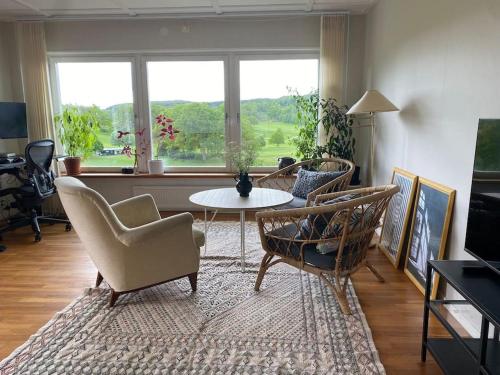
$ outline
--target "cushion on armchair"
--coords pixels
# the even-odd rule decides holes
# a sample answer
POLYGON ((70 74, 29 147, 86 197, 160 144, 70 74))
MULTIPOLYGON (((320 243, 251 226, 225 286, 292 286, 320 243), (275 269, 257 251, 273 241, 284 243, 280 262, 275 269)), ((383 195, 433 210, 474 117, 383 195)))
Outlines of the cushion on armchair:
MULTIPOLYGON (((349 222, 349 233, 358 229, 357 227, 362 224, 363 216, 363 210, 361 207, 357 207, 352 213, 349 222)), ((336 238, 341 236, 343 228, 343 226, 337 223, 330 226, 326 226, 321 235, 321 238, 325 239, 330 238, 336 238)), ((340 240, 337 240, 326 243, 320 243, 317 247, 317 251, 322 254, 326 254, 332 252, 337 252, 340 244, 340 240)), ((364 222, 371 220, 375 212, 375 208, 373 205, 369 205, 369 206, 365 208, 364 217, 364 222)), ((346 244, 346 246, 349 246, 349 240, 346 244)))
POLYGON ((346 171, 328 172, 322 172, 307 170, 301 168, 298 172, 296 180, 291 192, 292 195, 303 199, 307 199, 308 194, 339 177, 343 175, 346 171))
MULTIPOLYGON (((313 214, 309 214, 307 219, 302 222, 301 228, 301 232, 297 234, 297 239, 309 239, 313 240, 323 238, 323 234, 334 214, 333 212, 329 212, 319 215, 313 214)), ((359 198, 361 194, 346 194, 334 199, 321 203, 321 205, 326 205, 344 202, 354 199, 359 198)))

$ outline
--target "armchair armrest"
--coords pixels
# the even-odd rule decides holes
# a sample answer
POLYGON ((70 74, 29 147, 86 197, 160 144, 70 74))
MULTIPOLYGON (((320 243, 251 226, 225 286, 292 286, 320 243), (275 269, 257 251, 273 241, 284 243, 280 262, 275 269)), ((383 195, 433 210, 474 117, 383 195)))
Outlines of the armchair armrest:
POLYGON ((160 220, 161 218, 156 205, 152 196, 148 194, 139 195, 111 205, 114 212, 123 225, 129 228, 134 228, 153 222, 160 220))
POLYGON ((147 242, 157 242, 166 244, 171 243, 174 245, 178 245, 185 240, 194 245, 194 241, 192 233, 193 216, 189 213, 183 213, 169 217, 157 220, 125 231, 119 235, 119 241, 129 247, 136 246, 142 246, 147 242), (182 228, 189 228, 189 237, 185 238, 182 238, 182 228))
POLYGON ((166 218, 131 229, 126 230, 117 237, 125 245, 122 254, 126 271, 123 276, 125 280, 124 285, 125 290, 135 289, 144 285, 148 285, 198 272, 200 259, 200 252, 193 238, 193 216, 189 213, 184 213, 166 218))

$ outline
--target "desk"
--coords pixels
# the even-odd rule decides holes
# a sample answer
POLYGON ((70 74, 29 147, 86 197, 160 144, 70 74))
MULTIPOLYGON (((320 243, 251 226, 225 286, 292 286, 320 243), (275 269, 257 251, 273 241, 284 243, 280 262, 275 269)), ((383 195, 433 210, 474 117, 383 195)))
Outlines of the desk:
MULTIPOLYGON (((21 161, 23 162, 14 163, 10 163, 0 164, 0 175, 6 174, 10 174, 16 176, 18 176, 20 171, 21 170, 25 167, 26 163, 25 161, 21 161)), ((1 189, 0 190, 0 197, 6 196, 12 193, 12 189, 14 188, 3 188, 1 189)), ((1 252, 7 249, 4 245, 0 244, 0 252, 1 252)))

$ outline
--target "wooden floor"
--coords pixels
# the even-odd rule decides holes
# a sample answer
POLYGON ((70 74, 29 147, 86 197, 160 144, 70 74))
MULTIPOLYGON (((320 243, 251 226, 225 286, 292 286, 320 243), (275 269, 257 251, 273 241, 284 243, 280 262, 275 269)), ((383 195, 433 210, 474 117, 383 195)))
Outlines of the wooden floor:
MULTIPOLYGON (((88 257, 74 232, 65 233, 62 225, 43 226, 43 241, 34 244, 32 235, 28 229, 21 229, 5 235, 3 243, 8 246, 8 250, 0 254, 0 359, 4 358, 25 341, 42 326, 74 299, 82 293, 82 289, 93 286, 97 271, 88 257)), ((361 270, 353 278, 354 286, 372 332, 376 346, 388 374, 442 374, 430 356, 426 364, 420 363, 420 348, 423 302, 422 295, 401 271, 396 271, 383 255, 373 249, 369 258, 386 279, 386 283, 379 283, 368 270, 361 270)), ((432 332, 441 335, 445 332, 437 323, 431 323, 432 332)))

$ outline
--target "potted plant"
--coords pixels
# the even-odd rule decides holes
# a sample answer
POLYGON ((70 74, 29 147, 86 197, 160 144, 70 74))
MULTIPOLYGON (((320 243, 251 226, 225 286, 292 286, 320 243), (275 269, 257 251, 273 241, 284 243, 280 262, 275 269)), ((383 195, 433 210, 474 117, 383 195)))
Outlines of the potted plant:
MULTIPOLYGON (((343 159, 354 161, 355 147, 355 140, 353 136, 352 128, 353 120, 347 115, 348 107, 344 105, 340 107, 334 98, 324 99, 320 99, 318 92, 313 92, 307 95, 301 95, 296 92, 291 94, 294 99, 297 112, 299 135, 292 140, 297 149, 296 154, 303 160, 321 158, 326 155, 343 159), (318 145, 318 140, 319 126, 323 126, 326 141, 324 145, 318 145), (319 114, 321 111, 321 118, 319 114)), ((351 184, 359 184, 359 167, 356 167, 351 184)))
POLYGON ((253 165, 256 159, 256 151, 255 146, 251 143, 244 143, 240 145, 234 143, 230 143, 226 152, 232 170, 236 170, 239 175, 235 177, 235 181, 237 181, 236 188, 241 197, 248 197, 252 189, 252 180, 248 175, 250 167, 253 165))
POLYGON ((75 106, 65 106, 62 114, 56 115, 54 119, 57 126, 58 137, 63 146, 68 156, 64 159, 67 175, 78 175, 80 172, 81 159, 90 155, 93 151, 97 138, 96 133, 100 125, 98 116, 93 109, 83 110, 75 106))
POLYGON ((155 124, 158 130, 158 136, 155 155, 155 159, 148 161, 148 169, 150 174, 163 174, 165 168, 163 160, 159 156, 162 145, 166 142, 175 140, 175 134, 180 132, 173 127, 174 120, 168 117, 167 118, 164 114, 160 114, 155 117, 155 124))
POLYGON ((144 138, 144 134, 145 130, 144 128, 140 130, 133 133, 136 137, 135 143, 139 147, 132 148, 131 144, 132 142, 130 138, 131 132, 127 131, 117 131, 117 139, 123 146, 122 150, 122 154, 123 154, 130 158, 134 157, 134 163, 133 168, 130 172, 126 172, 131 168, 122 168, 122 173, 131 173, 138 174, 138 168, 139 158, 143 157, 146 153, 149 144, 144 138))
MULTIPOLYGON (((336 99, 331 98, 327 99, 321 99, 319 103, 322 115, 320 121, 326 135, 326 140, 325 145, 317 146, 315 152, 315 157, 319 158, 326 154, 331 157, 335 157, 348 160, 354 162, 355 146, 356 142, 354 137, 352 128, 353 122, 352 118, 347 113, 349 108, 345 105, 338 106, 336 99)), ((359 176, 360 168, 357 166, 351 181, 351 184, 355 185, 359 184, 359 176)))

